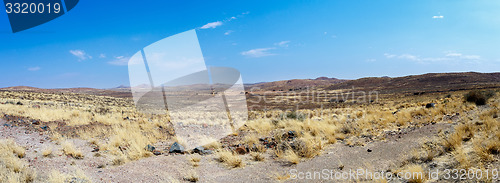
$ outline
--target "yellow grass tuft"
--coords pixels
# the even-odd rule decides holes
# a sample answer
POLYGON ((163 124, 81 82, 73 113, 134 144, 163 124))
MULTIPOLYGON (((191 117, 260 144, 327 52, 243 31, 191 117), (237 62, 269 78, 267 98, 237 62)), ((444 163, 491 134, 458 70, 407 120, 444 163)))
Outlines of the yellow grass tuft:
POLYGON ((217 153, 218 158, 216 159, 220 162, 223 163, 232 168, 244 167, 245 165, 242 159, 236 154, 230 151, 226 150, 222 150, 217 153))
POLYGON ((70 141, 66 140, 68 141, 63 142, 62 145, 62 150, 65 155, 70 156, 76 159, 82 159, 83 157, 83 155, 81 151, 76 149, 74 146, 74 144, 70 141))
POLYGON ((300 163, 300 158, 296 153, 291 150, 287 151, 286 151, 284 156, 283 157, 288 163, 292 164, 296 164, 300 163))
POLYGON ((73 172, 67 173, 62 173, 56 170, 52 170, 48 178, 47 182, 52 183, 58 183, 77 182, 91 182, 91 180, 84 174, 82 170, 81 170, 78 169, 73 172))
POLYGON ((9 139, 2 139, 0 142, 0 182, 32 182, 36 179, 36 174, 34 170, 28 168, 27 163, 21 159, 25 156, 25 149, 17 145, 13 140, 9 139))
POLYGON ((265 158, 262 153, 258 152, 251 152, 250 155, 252 158, 252 160, 257 161, 264 161, 265 159, 265 158))

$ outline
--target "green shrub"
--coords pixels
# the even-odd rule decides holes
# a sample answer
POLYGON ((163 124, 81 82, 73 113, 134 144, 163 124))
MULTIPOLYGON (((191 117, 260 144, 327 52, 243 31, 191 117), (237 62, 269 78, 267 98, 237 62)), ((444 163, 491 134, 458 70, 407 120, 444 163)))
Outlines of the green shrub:
POLYGON ((496 94, 492 91, 485 91, 473 90, 466 94, 465 95, 464 97, 467 102, 473 102, 477 105, 486 105, 487 102, 489 98, 493 97, 496 94))

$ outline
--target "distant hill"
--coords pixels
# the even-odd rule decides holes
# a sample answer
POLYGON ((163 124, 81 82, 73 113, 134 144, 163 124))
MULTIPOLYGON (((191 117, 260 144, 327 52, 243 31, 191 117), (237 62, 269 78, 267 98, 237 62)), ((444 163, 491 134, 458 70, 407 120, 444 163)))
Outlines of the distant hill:
MULTIPOLYGON (((432 73, 420 75, 412 75, 408 76, 391 78, 386 76, 382 77, 370 77, 353 80, 347 80, 325 77, 321 77, 314 79, 297 79, 268 82, 264 82, 252 84, 245 84, 246 91, 279 91, 302 90, 309 88, 313 88, 329 90, 350 89, 369 91, 377 91, 381 93, 408 93, 437 92, 472 89, 483 88, 500 88, 500 73, 486 73, 467 72, 463 73, 432 73)), ((44 89, 26 86, 19 86, 0 88, 0 90, 18 91, 49 92, 47 93, 60 92, 77 93, 110 96, 128 98, 132 97, 130 87, 121 85, 115 88, 108 89, 80 88, 44 89)))
POLYGON ((393 78, 387 77, 372 77, 353 80, 331 85, 325 89, 329 90, 344 89, 351 89, 353 88, 363 90, 375 90, 387 93, 396 92, 427 92, 444 91, 461 90, 479 88, 495 88, 500 87, 500 73, 486 73, 467 72, 463 73, 432 73, 420 75, 413 75, 402 77, 397 77, 393 78))
POLYGON ((298 79, 286 80, 270 82, 264 82, 253 84, 249 84, 245 86, 247 90, 254 88, 254 90, 268 90, 273 91, 271 90, 278 91, 285 91, 301 89, 305 89, 308 87, 321 88, 329 86, 333 84, 336 84, 344 82, 349 80, 345 80, 334 78, 323 77, 319 77, 315 79, 298 79))
POLYGON ((88 94, 92 95, 111 96, 118 97, 127 98, 132 96, 129 89, 129 91, 116 91, 104 89, 100 89, 84 87, 78 88, 64 88, 46 89, 33 87, 25 86, 12 86, 14 87, 10 87, 0 88, 0 91, 4 90, 5 91, 23 91, 32 92, 53 93, 71 93, 88 94))

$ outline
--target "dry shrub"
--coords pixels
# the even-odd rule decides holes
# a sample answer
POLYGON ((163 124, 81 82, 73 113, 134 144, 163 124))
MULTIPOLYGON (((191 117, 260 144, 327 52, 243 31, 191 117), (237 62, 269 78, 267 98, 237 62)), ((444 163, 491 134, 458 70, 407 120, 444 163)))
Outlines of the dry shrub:
POLYGON ((283 157, 288 163, 292 164, 296 164, 300 163, 300 158, 294 151, 290 150, 288 151, 286 151, 284 156, 283 157))
POLYGON ((52 152, 53 154, 53 149, 50 147, 46 147, 42 152, 42 156, 45 157, 51 157, 53 156, 52 152))
POLYGON ((411 173, 412 174, 412 178, 408 180, 408 182, 413 183, 423 183, 425 180, 425 173, 422 167, 423 166, 417 165, 411 165, 407 167, 406 171, 411 173))
POLYGON ((76 149, 71 141, 68 140, 62 143, 62 150, 65 155, 70 156, 73 158, 78 159, 82 159, 83 157, 83 155, 81 151, 76 149))
POLYGON ((320 154, 321 149, 322 151, 323 146, 322 142, 316 138, 308 137, 307 136, 303 138, 298 140, 292 144, 292 148, 298 156, 306 158, 312 158, 320 154))
POLYGON ((123 155, 117 155, 119 156, 115 156, 112 160, 112 164, 116 166, 122 165, 126 163, 127 162, 127 158, 123 155))
POLYGON ((446 151, 452 151, 456 149, 461 146, 463 141, 467 141, 471 139, 474 135, 474 130, 471 126, 470 124, 462 124, 455 127, 455 131, 450 135, 443 141, 443 147, 444 145, 446 151))
POLYGON ((274 176, 273 176, 276 180, 280 181, 284 181, 290 179, 291 175, 285 172, 284 174, 278 173, 274 173, 274 176))
POLYGON ((192 155, 188 157, 188 160, 193 167, 198 167, 199 165, 200 160, 201 162, 201 156, 199 155, 192 155))
POLYGON ((242 159, 236 154, 230 151, 226 150, 222 150, 217 153, 217 159, 218 161, 225 164, 229 167, 233 168, 244 167, 245 164, 244 163, 242 159))
POLYGON ((187 175, 182 178, 186 181, 193 182, 197 182, 199 181, 199 177, 197 173, 195 172, 197 171, 191 170, 187 173, 187 175))
POLYGON ((78 169, 73 172, 69 173, 62 173, 56 170, 52 170, 48 178, 47 182, 52 183, 59 183, 78 182, 91 182, 91 180, 84 174, 82 170, 81 170, 78 169))
POLYGON ((0 182, 31 182, 35 181, 36 175, 33 169, 28 168, 27 163, 21 159, 25 156, 25 149, 17 145, 13 140, 9 139, 8 140, 2 139, 0 142, 0 182))
POLYGON ((464 95, 465 100, 468 102, 472 102, 476 104, 477 105, 486 105, 488 99, 494 96, 496 94, 492 91, 482 91, 474 90, 464 95))
POLYGON ((258 152, 251 152, 250 155, 252 158, 252 160, 257 161, 264 161, 265 159, 262 153, 258 152))
POLYGON ((462 147, 455 149, 455 151, 451 153, 455 159, 459 164, 460 168, 469 169, 471 166, 471 161, 470 161, 468 156, 463 147, 462 147))

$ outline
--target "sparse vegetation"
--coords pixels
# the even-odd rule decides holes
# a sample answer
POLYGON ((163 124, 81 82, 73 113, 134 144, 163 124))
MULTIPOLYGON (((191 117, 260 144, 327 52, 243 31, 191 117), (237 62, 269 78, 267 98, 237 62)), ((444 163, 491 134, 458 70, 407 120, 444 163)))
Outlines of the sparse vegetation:
POLYGON ((233 152, 226 150, 222 150, 217 153, 217 160, 222 163, 226 164, 227 166, 231 168, 235 168, 244 167, 245 165, 243 161, 240 156, 239 156, 233 152))
POLYGON ((475 103, 477 105, 486 105, 487 102, 489 98, 493 97, 496 94, 492 91, 484 91, 474 90, 469 92, 464 96, 466 101, 475 103))
POLYGON ((186 176, 184 176, 184 180, 186 181, 193 182, 197 182, 199 181, 199 177, 197 173, 193 170, 192 170, 188 172, 186 176))
MULTIPOLYGON (((333 102, 325 98, 314 102, 314 106, 329 105, 323 108, 315 107, 291 110, 276 108, 262 110, 256 109, 249 111, 249 121, 226 139, 212 142, 217 139, 199 139, 207 144, 203 147, 216 153, 210 156, 231 169, 247 166, 245 160, 286 162, 288 166, 310 160, 322 154, 326 146, 333 144, 351 146, 364 146, 374 141, 385 141, 389 134, 396 134, 408 129, 413 129, 437 123, 447 123, 454 127, 442 132, 438 136, 423 143, 423 147, 411 153, 409 161, 403 166, 399 167, 403 171, 421 172, 428 169, 430 164, 440 162, 438 168, 485 168, 497 165, 500 151, 499 98, 492 90, 475 90, 430 94, 385 94, 376 102, 358 103, 348 100, 333 102)), ((51 93, 0 91, 0 109, 7 121, 16 121, 14 125, 23 125, 28 128, 33 128, 37 133, 49 135, 51 141, 59 146, 46 146, 36 156, 57 157, 60 148, 64 155, 77 159, 83 159, 82 148, 76 148, 73 142, 77 139, 88 141, 87 145, 97 149, 90 158, 109 158, 103 164, 118 166, 143 158, 152 157, 154 152, 143 148, 164 141, 182 141, 173 137, 172 125, 167 116, 137 113, 130 99, 67 93, 63 94, 51 93)), ((36 176, 26 165, 24 160, 25 150, 9 141, 2 141, 1 163, 2 171, 7 172, 2 180, 12 180, 9 176, 19 180, 34 180, 36 176)), ((200 166, 201 156, 191 154, 186 157, 192 169, 200 166)), ((200 181, 197 174, 187 173, 182 179, 193 182, 200 181)), ((409 180, 411 182, 424 182, 426 177, 409 180)), ((277 180, 288 179, 290 175, 284 175, 277 180)), ((50 179, 56 183, 58 179, 54 176, 50 179)), ((279 101, 272 96, 270 101, 279 101)), ((71 160, 78 165, 79 160, 71 160)), ((350 90, 342 90, 348 94, 350 90)), ((248 164, 264 164, 254 162, 248 164)))
POLYGON ((83 155, 81 151, 76 149, 71 141, 64 141, 66 142, 62 143, 62 150, 64 154, 73 158, 78 159, 82 159, 83 157, 83 155))

